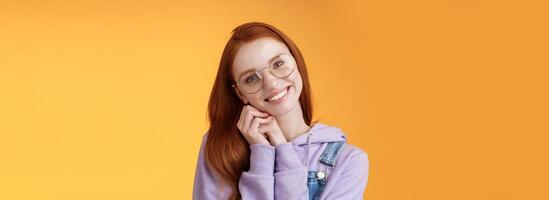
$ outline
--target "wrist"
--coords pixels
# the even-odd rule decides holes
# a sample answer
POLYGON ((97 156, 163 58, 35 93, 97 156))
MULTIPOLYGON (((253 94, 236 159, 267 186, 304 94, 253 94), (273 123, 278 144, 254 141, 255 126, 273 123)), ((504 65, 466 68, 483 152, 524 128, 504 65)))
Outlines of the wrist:
POLYGON ((275 146, 283 144, 288 143, 284 137, 281 137, 277 138, 277 139, 273 141, 273 146, 275 146))

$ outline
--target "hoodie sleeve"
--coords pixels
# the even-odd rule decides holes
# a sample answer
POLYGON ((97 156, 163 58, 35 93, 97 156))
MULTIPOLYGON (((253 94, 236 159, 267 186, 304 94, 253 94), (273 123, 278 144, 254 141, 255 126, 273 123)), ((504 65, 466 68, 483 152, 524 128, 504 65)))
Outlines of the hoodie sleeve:
POLYGON ((307 200, 308 198, 307 177, 308 171, 307 167, 303 165, 298 156, 291 142, 286 143, 275 146, 276 151, 275 170, 274 176, 275 180, 275 199, 285 200, 290 199, 295 200, 293 199, 307 200))
MULTIPOLYGON (((250 170, 242 173, 240 177, 238 187, 243 200, 254 199, 273 199, 274 181, 273 173, 274 169, 274 147, 267 145, 255 144, 250 146, 251 151, 250 162, 250 170)), ((207 135, 204 135, 200 149, 195 174, 192 200, 208 200, 227 199, 231 192, 227 186, 221 188, 220 181, 213 171, 208 167, 205 158, 204 151, 207 135)))
POLYGON ((229 194, 226 192, 222 194, 222 190, 219 180, 215 175, 213 171, 207 166, 207 163, 205 158, 204 151, 207 135, 206 133, 202 139, 202 141, 199 152, 198 160, 196 166, 193 188, 193 192, 192 199, 195 200, 202 200, 219 199, 220 196, 226 198, 229 194))
POLYGON ((369 172, 369 164, 368 153, 361 151, 357 151, 350 159, 344 169, 342 173, 338 178, 333 189, 327 194, 325 199, 331 199, 358 200, 363 199, 363 195, 367 184, 369 172))
POLYGON ((270 200, 274 199, 274 179, 273 172, 274 174, 275 152, 275 148, 269 145, 263 144, 251 144, 250 147, 251 154, 250 157, 250 168, 246 173, 246 171, 241 174, 239 184, 239 189, 241 193, 243 200, 254 199, 261 199, 270 200))

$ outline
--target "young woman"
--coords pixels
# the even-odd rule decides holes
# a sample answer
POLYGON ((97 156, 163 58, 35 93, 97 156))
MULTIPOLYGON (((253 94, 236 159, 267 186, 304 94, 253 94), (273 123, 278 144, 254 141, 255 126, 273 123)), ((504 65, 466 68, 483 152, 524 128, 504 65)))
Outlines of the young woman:
POLYGON ((346 143, 346 136, 339 128, 312 121, 312 105, 310 85, 304 60, 299 50, 289 37, 273 26, 263 23, 253 22, 240 25, 234 29, 231 37, 225 47, 210 98, 208 107, 210 127, 203 137, 195 174, 193 199, 255 199, 259 200, 278 199, 362 199, 367 182, 369 170, 368 154, 358 148, 346 143))

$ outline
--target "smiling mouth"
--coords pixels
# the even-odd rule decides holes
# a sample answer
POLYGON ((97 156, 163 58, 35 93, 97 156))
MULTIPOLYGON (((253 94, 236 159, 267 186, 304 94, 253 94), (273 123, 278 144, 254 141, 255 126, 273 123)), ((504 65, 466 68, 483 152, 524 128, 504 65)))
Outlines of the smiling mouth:
POLYGON ((277 94, 271 97, 264 100, 264 101, 269 102, 274 102, 283 98, 286 96, 289 90, 290 86, 289 86, 284 89, 284 90, 277 94))

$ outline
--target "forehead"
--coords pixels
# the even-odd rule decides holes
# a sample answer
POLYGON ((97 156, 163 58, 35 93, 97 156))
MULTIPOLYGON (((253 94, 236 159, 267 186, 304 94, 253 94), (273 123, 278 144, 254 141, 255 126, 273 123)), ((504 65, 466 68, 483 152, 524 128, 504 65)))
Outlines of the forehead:
POLYGON ((243 44, 240 47, 235 56, 233 64, 233 76, 237 77, 240 73, 250 69, 258 69, 267 66, 269 60, 273 57, 278 55, 282 53, 286 53, 290 54, 289 50, 284 43, 272 38, 268 37, 262 37, 243 44))

